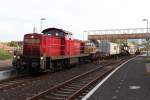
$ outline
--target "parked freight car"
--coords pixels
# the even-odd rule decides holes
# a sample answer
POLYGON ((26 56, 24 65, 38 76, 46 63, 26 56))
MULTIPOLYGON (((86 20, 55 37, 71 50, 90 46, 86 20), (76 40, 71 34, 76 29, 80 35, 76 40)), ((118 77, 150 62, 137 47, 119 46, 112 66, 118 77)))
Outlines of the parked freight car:
POLYGON ((136 45, 131 43, 128 43, 128 50, 130 54, 135 54, 138 49, 136 45))
POLYGON ((120 45, 116 43, 108 42, 110 41, 106 41, 102 40, 104 41, 96 40, 98 41, 94 40, 90 40, 86 42, 85 46, 86 50, 85 48, 86 53, 88 51, 89 54, 91 54, 92 59, 96 60, 108 58, 118 55, 119 57, 120 53, 120 45))
POLYGON ((84 53, 89 54, 95 54, 96 52, 97 47, 96 46, 94 43, 95 42, 89 41, 85 41, 84 53))
POLYGON ((99 41, 98 49, 97 50, 102 53, 106 55, 107 56, 118 54, 120 53, 120 48, 119 44, 106 41, 99 41))

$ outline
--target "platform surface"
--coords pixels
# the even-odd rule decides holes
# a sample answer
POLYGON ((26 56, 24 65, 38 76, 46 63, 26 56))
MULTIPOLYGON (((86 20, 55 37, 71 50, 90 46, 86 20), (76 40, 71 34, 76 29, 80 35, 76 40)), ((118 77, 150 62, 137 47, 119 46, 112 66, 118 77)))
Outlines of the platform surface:
POLYGON ((12 65, 12 59, 8 59, 10 60, 0 60, 0 71, 12 69, 13 68, 12 65))
POLYGON ((134 59, 130 61, 124 65, 112 75, 88 98, 88 100, 150 100, 150 76, 149 78, 146 74, 146 69, 144 59, 146 58, 142 56, 139 56, 134 59))

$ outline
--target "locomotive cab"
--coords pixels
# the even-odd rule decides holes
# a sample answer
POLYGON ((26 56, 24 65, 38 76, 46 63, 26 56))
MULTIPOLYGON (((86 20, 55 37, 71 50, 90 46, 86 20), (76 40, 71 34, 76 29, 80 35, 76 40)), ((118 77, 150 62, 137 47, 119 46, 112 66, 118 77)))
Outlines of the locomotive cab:
POLYGON ((72 35, 72 33, 61 29, 53 28, 49 28, 42 31, 42 33, 46 35, 51 36, 62 38, 66 39, 64 38, 68 39, 71 39, 72 35))
POLYGON ((59 37, 64 38, 65 36, 64 32, 61 31, 57 29, 53 28, 50 28, 43 30, 42 33, 49 36, 55 36, 59 37))

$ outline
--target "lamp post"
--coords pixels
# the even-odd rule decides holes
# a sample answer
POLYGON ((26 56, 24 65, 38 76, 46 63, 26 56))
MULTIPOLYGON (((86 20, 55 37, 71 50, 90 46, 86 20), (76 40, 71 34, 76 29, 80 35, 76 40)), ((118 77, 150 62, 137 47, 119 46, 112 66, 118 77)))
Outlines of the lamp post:
POLYGON ((149 32, 148 29, 148 19, 144 19, 141 21, 146 21, 147 25, 146 24, 147 28, 147 34, 149 32))
MULTIPOLYGON (((148 51, 149 43, 149 39, 150 38, 146 37, 147 45, 147 57, 148 55, 148 51)), ((147 25, 146 23, 147 33, 149 32, 148 27, 148 19, 144 19, 141 21, 146 21, 147 25)))
POLYGON ((42 28, 43 20, 47 20, 45 18, 41 18, 40 21, 40 32, 42 32, 42 28))

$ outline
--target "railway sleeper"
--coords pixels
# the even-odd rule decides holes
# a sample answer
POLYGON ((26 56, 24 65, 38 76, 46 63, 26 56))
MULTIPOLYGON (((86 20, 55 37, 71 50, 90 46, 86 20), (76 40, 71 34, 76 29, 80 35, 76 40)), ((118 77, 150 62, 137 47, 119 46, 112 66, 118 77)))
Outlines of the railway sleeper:
POLYGON ((67 98, 69 95, 59 93, 55 92, 51 92, 51 93, 47 95, 54 97, 67 98))
POLYGON ((10 81, 12 82, 0 84, 0 86, 5 86, 14 84, 22 82, 23 81, 10 81))
POLYGON ((56 97, 49 96, 45 96, 39 99, 37 100, 64 100, 64 98, 56 97))
POLYGON ((8 89, 8 86, 10 88, 16 85, 17 85, 18 88, 20 86, 17 84, 21 84, 22 82, 21 83, 17 82, 19 83, 14 84, 16 83, 12 84, 8 85, 9 84, 5 85, 2 85, 0 88, 1 89, 8 89))
POLYGON ((88 82, 83 83, 79 82, 75 82, 68 84, 70 85, 77 86, 75 85, 82 86, 84 85, 88 82))
POLYGON ((77 87, 70 86, 70 84, 63 87, 64 88, 70 88, 68 89, 78 90, 77 87))
POLYGON ((83 84, 85 84, 89 82, 91 80, 93 80, 93 77, 88 77, 86 78, 78 81, 82 81, 83 84))
POLYGON ((75 85, 71 84, 67 85, 70 87, 74 87, 74 88, 78 89, 84 86, 86 84, 82 85, 77 84, 75 85))
POLYGON ((77 84, 79 84, 83 85, 87 83, 88 82, 81 80, 83 81, 74 82, 70 83, 75 85, 77 84))
POLYGON ((78 90, 75 90, 71 88, 72 89, 68 88, 62 88, 59 90, 71 92, 76 92, 78 90))
POLYGON ((5 84, 12 84, 20 82, 21 81, 9 81, 9 83, 2 83, 5 84))
POLYGON ((82 81, 86 82, 93 79, 95 77, 91 76, 93 77, 90 76, 86 76, 86 77, 80 80, 81 81, 82 81))
POLYGON ((69 95, 75 93, 72 91, 73 92, 69 91, 65 91, 59 90, 55 92, 63 94, 68 94, 69 95))
POLYGON ((80 100, 88 93, 83 93, 85 92, 82 93, 73 100, 80 100))

